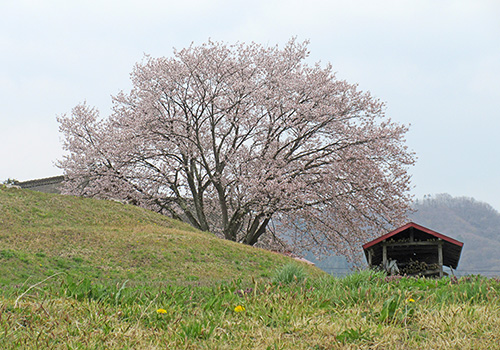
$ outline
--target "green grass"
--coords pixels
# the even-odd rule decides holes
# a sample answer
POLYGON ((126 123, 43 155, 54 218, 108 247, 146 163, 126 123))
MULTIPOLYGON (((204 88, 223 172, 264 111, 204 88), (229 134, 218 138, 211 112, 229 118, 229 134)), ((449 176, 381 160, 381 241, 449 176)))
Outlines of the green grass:
MULTIPOLYGON (((140 208, 110 201, 105 201, 3 188, 0 193, 0 285, 15 285, 39 280, 61 271, 73 276, 82 276, 112 283, 129 280, 131 285, 176 283, 175 284, 189 283, 208 284, 241 277, 268 278, 276 267, 291 259, 270 252, 219 239, 212 234, 198 231, 188 225, 140 208)), ((320 275, 319 269, 310 269, 313 274, 320 275)))
POLYGON ((153 287, 129 287, 127 280, 113 285, 103 284, 91 279, 75 280, 60 274, 51 278, 58 283, 41 284, 35 287, 24 285, 15 293, 0 297, 0 348, 113 349, 133 348, 150 349, 162 348, 181 349, 327 349, 497 349, 500 342, 500 283, 492 279, 479 278, 461 279, 456 283, 448 278, 437 280, 405 278, 388 282, 383 274, 366 271, 354 275, 360 283, 355 283, 353 278, 337 279, 332 277, 310 278, 303 281, 284 284, 253 280, 250 288, 242 279, 208 286, 164 284, 153 287), (472 298, 465 297, 472 290, 476 291, 472 298))
POLYGON ((140 209, 110 202, 2 189, 0 195, 0 349, 375 349, 498 349, 500 342, 500 281, 476 276, 458 279, 390 278, 379 272, 363 271, 341 279, 328 276, 315 269, 275 254, 217 239, 212 235, 196 231, 182 224, 140 209))

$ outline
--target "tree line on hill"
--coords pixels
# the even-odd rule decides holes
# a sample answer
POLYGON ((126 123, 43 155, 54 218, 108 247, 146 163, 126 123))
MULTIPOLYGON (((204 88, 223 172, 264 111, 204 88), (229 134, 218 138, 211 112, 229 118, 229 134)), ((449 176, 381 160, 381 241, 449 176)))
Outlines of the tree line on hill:
POLYGON ((453 197, 448 194, 440 194, 433 196, 427 196, 423 199, 416 201, 414 205, 415 212, 409 216, 412 220, 426 227, 456 239, 464 243, 463 249, 457 272, 461 275, 472 274, 479 274, 487 276, 500 276, 500 213, 487 203, 481 202, 469 197, 453 197))

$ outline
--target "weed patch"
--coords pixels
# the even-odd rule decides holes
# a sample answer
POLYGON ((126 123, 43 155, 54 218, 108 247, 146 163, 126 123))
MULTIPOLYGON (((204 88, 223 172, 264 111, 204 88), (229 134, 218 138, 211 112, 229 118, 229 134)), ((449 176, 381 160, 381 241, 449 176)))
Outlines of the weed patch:
POLYGON ((274 283, 288 284, 293 283, 299 283, 303 281, 307 277, 307 273, 305 271, 304 267, 298 265, 294 263, 289 263, 276 270, 273 280, 274 283))

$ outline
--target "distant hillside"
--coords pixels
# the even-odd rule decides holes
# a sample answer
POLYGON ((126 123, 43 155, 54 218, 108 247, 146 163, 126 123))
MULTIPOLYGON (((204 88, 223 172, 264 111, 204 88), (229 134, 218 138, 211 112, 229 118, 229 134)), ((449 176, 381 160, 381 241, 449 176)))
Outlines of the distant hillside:
POLYGON ((458 269, 458 274, 480 274, 488 276, 500 276, 500 213, 488 204, 471 198, 463 197, 453 197, 447 194, 439 194, 434 196, 430 196, 416 202, 414 206, 416 212, 410 215, 411 220, 436 231, 464 242, 464 246, 458 269))

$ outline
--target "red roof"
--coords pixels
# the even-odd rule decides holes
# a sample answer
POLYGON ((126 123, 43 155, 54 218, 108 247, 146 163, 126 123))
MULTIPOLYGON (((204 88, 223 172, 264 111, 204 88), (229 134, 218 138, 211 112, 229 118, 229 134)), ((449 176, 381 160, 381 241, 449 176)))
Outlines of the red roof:
POLYGON ((397 229, 386 234, 367 243, 362 246, 364 250, 373 246, 407 229, 412 227, 442 240, 458 246, 463 248, 463 243, 447 236, 434 231, 412 222, 409 223, 397 229))

